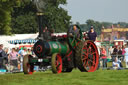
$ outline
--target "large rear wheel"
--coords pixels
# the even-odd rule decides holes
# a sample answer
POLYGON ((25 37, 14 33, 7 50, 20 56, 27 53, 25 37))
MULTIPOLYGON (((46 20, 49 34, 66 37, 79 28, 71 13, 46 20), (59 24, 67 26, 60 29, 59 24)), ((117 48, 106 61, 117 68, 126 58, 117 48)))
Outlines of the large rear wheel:
POLYGON ((23 59, 23 70, 24 74, 32 74, 34 71, 34 65, 33 65, 29 63, 29 59, 33 57, 30 55, 25 55, 23 59))
POLYGON ((95 46, 97 45, 93 44, 95 43, 89 40, 87 41, 83 42, 85 41, 80 42, 76 49, 76 61, 77 67, 78 67, 80 71, 85 72, 83 71, 88 72, 94 72, 97 68, 99 60, 99 56, 97 47, 95 46))
POLYGON ((55 73, 61 73, 62 71, 62 56, 60 54, 56 53, 55 52, 52 56, 52 61, 51 59, 52 65, 52 72, 55 73))

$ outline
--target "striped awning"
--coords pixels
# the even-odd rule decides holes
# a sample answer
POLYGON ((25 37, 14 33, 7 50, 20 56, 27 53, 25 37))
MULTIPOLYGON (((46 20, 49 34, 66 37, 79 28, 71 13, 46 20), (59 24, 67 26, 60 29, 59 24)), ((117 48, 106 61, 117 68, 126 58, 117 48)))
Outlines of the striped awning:
POLYGON ((7 41, 11 44, 19 44, 32 43, 36 43, 38 41, 34 39, 26 39, 24 40, 13 40, 7 41))

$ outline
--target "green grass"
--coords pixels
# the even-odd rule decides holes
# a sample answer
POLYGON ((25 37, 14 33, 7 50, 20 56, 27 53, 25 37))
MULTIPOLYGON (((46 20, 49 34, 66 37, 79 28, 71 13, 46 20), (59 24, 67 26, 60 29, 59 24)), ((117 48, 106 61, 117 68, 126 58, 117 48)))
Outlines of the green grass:
POLYGON ((86 72, 81 72, 78 70, 73 70, 73 72, 69 73, 54 74, 50 71, 44 72, 36 72, 32 75, 24 75, 23 73, 11 74, 0 74, 0 85, 128 85, 128 70, 100 70, 93 72, 88 73, 86 72))

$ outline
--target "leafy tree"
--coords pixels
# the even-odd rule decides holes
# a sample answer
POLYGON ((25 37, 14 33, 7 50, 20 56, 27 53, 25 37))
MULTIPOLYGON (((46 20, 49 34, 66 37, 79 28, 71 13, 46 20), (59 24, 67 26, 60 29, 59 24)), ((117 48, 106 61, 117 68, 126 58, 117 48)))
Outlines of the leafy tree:
POLYGON ((53 29, 55 29, 56 32, 63 32, 67 31, 68 28, 70 23, 71 16, 69 16, 67 11, 61 7, 59 6, 62 5, 66 4, 66 0, 47 0, 46 3, 48 3, 45 10, 45 16, 44 21, 46 22, 46 26, 48 26, 48 28, 53 29))
MULTIPOLYGON (((32 4, 31 0, 22 0, 22 3, 21 0, 0 0, 0 34, 8 34, 6 35, 13 33, 33 33, 37 32, 38 29, 37 24, 36 15, 35 17, 36 10, 35 6, 32 4), (19 6, 20 4, 20 7, 15 7, 18 6, 19 6)), ((44 24, 50 28, 56 30, 56 32, 62 32, 67 31, 67 29, 69 26, 71 17, 69 16, 68 15, 67 11, 66 11, 59 5, 63 5, 67 3, 66 0, 47 0, 45 1, 49 4, 46 5, 45 13, 43 21, 45 21, 44 24)))
POLYGON ((35 19, 36 19, 34 15, 36 15, 32 12, 27 13, 29 14, 20 15, 15 18, 12 19, 12 33, 16 34, 16 33, 20 34, 29 33, 36 33, 38 31, 37 27, 37 23, 35 19))
MULTIPOLYGON (((25 2, 21 3, 21 7, 16 8, 15 7, 13 12, 12 15, 12 30, 13 28, 12 32, 15 33, 34 33, 38 31, 37 19, 36 14, 37 10, 36 12, 36 7, 33 3, 28 0, 24 0, 24 1, 25 2), (25 30, 27 31, 24 31, 25 30)), ((65 11, 61 6, 60 8, 60 4, 63 5, 61 4, 66 4, 66 0, 46 0, 47 6, 46 4, 45 10, 43 10, 45 14, 44 13, 43 22, 43 26, 47 26, 50 29, 55 29, 56 32, 62 32, 67 31, 68 27, 70 23, 70 21, 69 23, 71 17, 69 16, 68 15, 67 11, 65 11)))
POLYGON ((88 30, 87 24, 79 24, 80 27, 83 32, 89 31, 88 30))
POLYGON ((128 23, 124 22, 119 22, 116 24, 120 25, 120 27, 124 28, 128 28, 128 23))
POLYGON ((5 35, 11 34, 10 21, 11 23, 11 12, 13 8, 13 6, 17 6, 21 3, 20 2, 19 0, 0 0, 0 35, 7 34, 5 35))
POLYGON ((102 33, 101 32, 102 24, 100 22, 89 19, 89 20, 86 21, 88 29, 89 30, 92 25, 97 33, 98 34, 102 33))
POLYGON ((15 34, 19 34, 30 33, 35 33, 39 30, 38 29, 36 17, 36 9, 30 0, 26 0, 23 2, 21 2, 21 6, 19 7, 13 8, 12 16, 12 20, 11 25, 12 23, 11 28, 12 26, 12 31, 11 32, 15 34))
POLYGON ((113 24, 114 23, 106 22, 101 22, 102 26, 104 26, 104 28, 110 28, 113 24))

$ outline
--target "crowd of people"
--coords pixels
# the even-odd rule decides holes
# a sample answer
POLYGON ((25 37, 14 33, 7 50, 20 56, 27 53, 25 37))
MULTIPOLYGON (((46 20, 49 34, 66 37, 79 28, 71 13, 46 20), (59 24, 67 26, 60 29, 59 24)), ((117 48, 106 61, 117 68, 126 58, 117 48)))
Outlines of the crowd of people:
POLYGON ((3 44, 0 44, 0 69, 7 69, 7 71, 12 71, 17 69, 18 70, 21 72, 23 71, 23 65, 22 67, 23 61, 23 57, 27 54, 34 55, 33 48, 28 48, 28 49, 25 47, 21 47, 20 49, 18 48, 12 48, 10 52, 9 53, 9 49, 7 48, 2 49, 4 48, 2 47, 4 47, 3 44))
MULTIPOLYGON (((3 50, 3 44, 0 44, 0 69, 3 68, 3 69, 7 69, 9 71, 13 71, 15 69, 19 69, 21 73, 23 70, 23 57, 27 54, 29 54, 35 56, 33 50, 33 48, 28 48, 28 49, 25 47, 21 47, 20 49, 18 48, 12 48, 10 52, 9 52, 7 48, 4 48, 3 50), (11 68, 8 67, 9 64, 11 68)), ((112 64, 112 68, 109 69, 119 69, 128 68, 128 49, 127 45, 124 46, 120 47, 114 46, 113 48, 109 48, 109 50, 108 50, 110 55, 108 55, 112 57, 111 58, 109 57, 111 60, 112 64), (125 63, 126 67, 122 65, 122 62, 127 62, 125 63)), ((108 59, 107 51, 105 50, 107 50, 103 45, 100 49, 99 67, 102 67, 103 69, 107 69, 110 67, 107 67, 108 59)))
POLYGON ((108 66, 107 68, 107 63, 110 58, 112 63, 112 68, 110 69, 121 69, 128 68, 128 46, 126 45, 123 46, 113 46, 112 48, 108 48, 108 54, 110 55, 107 55, 107 50, 104 46, 100 48, 100 62, 99 67, 102 67, 104 69, 110 68, 108 66), (125 63, 126 66, 124 66, 123 67, 122 62, 126 62, 125 63))

